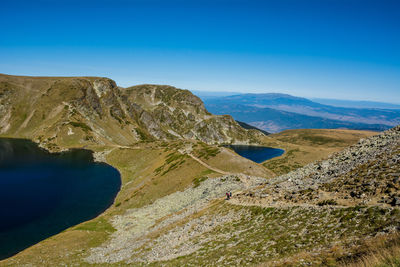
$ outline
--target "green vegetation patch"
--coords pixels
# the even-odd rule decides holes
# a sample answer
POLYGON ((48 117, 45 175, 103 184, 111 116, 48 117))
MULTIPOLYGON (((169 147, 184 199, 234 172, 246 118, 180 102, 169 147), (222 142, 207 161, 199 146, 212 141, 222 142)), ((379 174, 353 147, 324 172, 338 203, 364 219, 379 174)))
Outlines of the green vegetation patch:
POLYGON ((219 148, 214 146, 208 145, 200 141, 193 151, 193 153, 196 157, 201 158, 207 160, 219 154, 220 150, 219 148))
POLYGON ((86 124, 82 122, 70 122, 68 123, 74 127, 80 128, 85 132, 87 133, 93 130, 86 124))
POLYGON ((344 143, 344 141, 340 139, 325 136, 319 135, 315 135, 309 134, 303 133, 305 134, 299 134, 299 138, 301 138, 314 144, 321 145, 323 145, 335 143, 344 143))
POLYGON ((75 230, 93 231, 106 232, 110 233, 116 231, 112 226, 105 218, 101 217, 92 221, 87 222, 81 225, 76 227, 75 230))
POLYGON ((161 176, 163 176, 172 170, 176 169, 184 163, 185 163, 186 159, 187 156, 178 152, 173 152, 169 154, 168 154, 163 165, 155 169, 154 173, 157 175, 161 173, 161 176))
POLYGON ((264 166, 278 175, 280 175, 288 173, 299 168, 303 167, 303 165, 295 161, 293 162, 291 161, 297 157, 296 154, 300 153, 300 149, 296 148, 297 149, 292 149, 285 152, 285 153, 282 157, 275 159, 268 160, 267 162, 263 163, 263 167, 264 166))
POLYGON ((193 185, 194 189, 195 188, 199 186, 200 186, 201 182, 202 182, 208 179, 208 177, 206 176, 200 176, 202 177, 197 177, 194 179, 193 180, 194 187, 193 185))
POLYGON ((208 169, 203 171, 198 175, 200 176, 198 176, 193 179, 194 188, 198 187, 201 183, 209 178, 210 177, 206 176, 216 172, 213 171, 208 169))
POLYGON ((333 205, 337 205, 338 204, 335 200, 331 199, 329 199, 327 200, 320 201, 316 204, 319 206, 333 205))
POLYGON ((332 134, 324 130, 310 129, 305 130, 297 130, 286 132, 287 133, 278 134, 278 139, 281 141, 290 143, 303 145, 307 143, 310 145, 326 145, 330 146, 335 145, 341 145, 346 144, 346 139, 337 139, 335 135, 330 136, 328 135, 332 134))
POLYGON ((151 137, 141 129, 139 128, 135 128, 135 130, 137 134, 140 138, 141 140, 146 141, 153 140, 153 138, 151 137))

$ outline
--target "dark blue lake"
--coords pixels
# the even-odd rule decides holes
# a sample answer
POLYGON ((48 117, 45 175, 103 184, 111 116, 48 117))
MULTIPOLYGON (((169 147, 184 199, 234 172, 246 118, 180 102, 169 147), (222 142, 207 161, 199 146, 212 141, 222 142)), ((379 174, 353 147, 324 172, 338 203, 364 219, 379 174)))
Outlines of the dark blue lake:
POLYGON ((85 150, 73 150, 61 153, 50 153, 40 148, 34 143, 28 140, 0 138, 0 252, 0 260, 11 256, 28 247, 79 223, 92 219, 106 210, 113 202, 120 189, 121 181, 119 172, 114 168, 106 164, 93 162, 92 152, 85 150))
POLYGON ((235 152, 241 156, 253 161, 257 163, 261 163, 272 158, 280 156, 284 153, 284 150, 275 148, 257 146, 239 145, 230 145, 226 147, 228 147, 234 150, 235 152))

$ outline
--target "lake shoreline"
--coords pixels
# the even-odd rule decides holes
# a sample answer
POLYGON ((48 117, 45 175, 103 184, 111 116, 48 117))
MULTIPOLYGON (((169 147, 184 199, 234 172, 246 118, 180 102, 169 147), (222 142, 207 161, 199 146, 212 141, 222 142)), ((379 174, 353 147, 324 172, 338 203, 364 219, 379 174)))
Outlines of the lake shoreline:
POLYGON ((2 213, 7 215, 0 225, 0 259, 4 260, 13 256, 26 249, 62 232, 67 229, 96 218, 104 214, 113 206, 122 186, 122 177, 120 171, 109 163, 95 159, 93 150, 87 149, 72 148, 54 152, 44 148, 29 139, 13 138, 0 138, 0 168, 1 198, 0 207, 2 213))

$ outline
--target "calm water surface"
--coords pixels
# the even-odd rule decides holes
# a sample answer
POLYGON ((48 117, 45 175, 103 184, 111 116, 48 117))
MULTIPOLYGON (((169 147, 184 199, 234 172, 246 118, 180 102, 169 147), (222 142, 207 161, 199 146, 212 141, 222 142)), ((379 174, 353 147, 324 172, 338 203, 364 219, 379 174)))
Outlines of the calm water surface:
POLYGON ((241 156, 253 161, 257 163, 261 163, 272 158, 280 156, 284 153, 284 150, 275 148, 257 146, 239 145, 230 145, 226 147, 228 147, 234 150, 235 152, 241 156))
POLYGON ((120 174, 115 168, 103 163, 93 163, 92 152, 85 150, 74 150, 63 153, 51 154, 41 149, 34 143, 28 140, 0 138, 0 260, 9 257, 34 244, 79 223, 92 219, 107 209, 113 202, 121 186, 120 174))

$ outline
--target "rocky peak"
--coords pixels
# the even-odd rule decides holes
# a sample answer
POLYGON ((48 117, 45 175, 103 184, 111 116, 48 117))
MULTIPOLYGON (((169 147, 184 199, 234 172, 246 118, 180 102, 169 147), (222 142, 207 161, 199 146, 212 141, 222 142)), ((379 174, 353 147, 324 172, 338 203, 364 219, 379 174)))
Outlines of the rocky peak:
POLYGON ((93 82, 93 87, 98 97, 100 98, 117 87, 115 82, 113 80, 105 78, 101 78, 103 79, 98 79, 94 81, 93 82))
POLYGON ((206 114, 207 112, 202 101, 197 96, 193 95, 190 91, 186 90, 179 89, 172 86, 162 85, 145 84, 127 88, 125 91, 129 97, 132 102, 139 103, 152 109, 156 108, 161 105, 162 106, 167 106, 171 109, 179 108, 184 110, 193 111, 199 113, 206 114))

